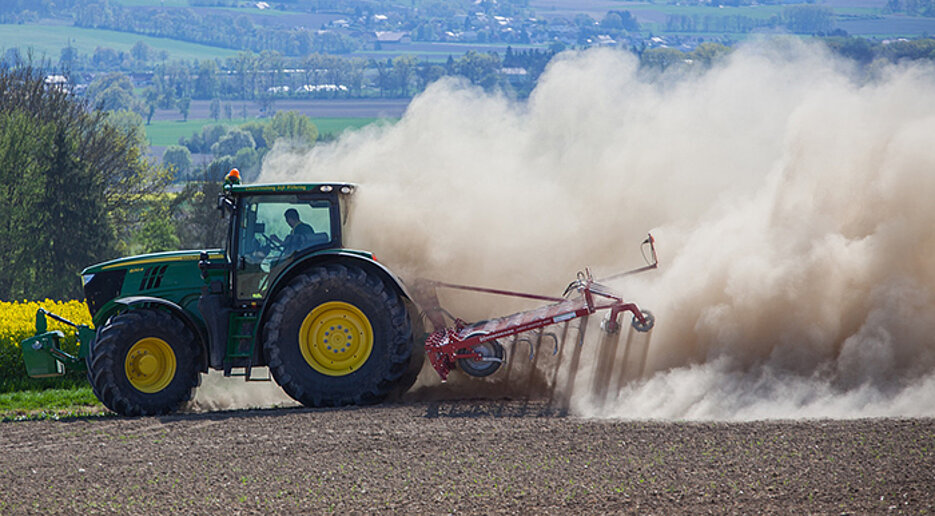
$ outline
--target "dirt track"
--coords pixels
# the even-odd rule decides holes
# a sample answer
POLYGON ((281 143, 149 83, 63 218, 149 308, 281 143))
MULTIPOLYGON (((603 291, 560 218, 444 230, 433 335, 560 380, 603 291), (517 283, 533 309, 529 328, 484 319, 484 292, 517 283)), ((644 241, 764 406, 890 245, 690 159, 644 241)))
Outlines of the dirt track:
POLYGON ((331 410, 275 409, 132 419, 110 418, 0 423, 0 513, 80 513, 101 511, 127 513, 190 513, 403 512, 407 513, 492 512, 501 513, 722 512, 930 512, 935 510, 935 420, 810 421, 700 424, 587 420, 560 415, 541 403, 469 401, 465 402, 429 402, 331 410))

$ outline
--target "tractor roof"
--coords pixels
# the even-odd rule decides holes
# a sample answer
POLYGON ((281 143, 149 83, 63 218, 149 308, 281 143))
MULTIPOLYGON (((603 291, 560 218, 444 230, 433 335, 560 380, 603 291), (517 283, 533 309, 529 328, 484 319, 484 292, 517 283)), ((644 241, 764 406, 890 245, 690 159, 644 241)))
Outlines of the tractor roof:
POLYGON ((241 184, 225 185, 225 189, 234 194, 255 194, 278 193, 305 193, 320 192, 324 193, 335 192, 343 194, 349 194, 353 193, 357 185, 350 183, 286 183, 252 184, 247 185, 241 184))

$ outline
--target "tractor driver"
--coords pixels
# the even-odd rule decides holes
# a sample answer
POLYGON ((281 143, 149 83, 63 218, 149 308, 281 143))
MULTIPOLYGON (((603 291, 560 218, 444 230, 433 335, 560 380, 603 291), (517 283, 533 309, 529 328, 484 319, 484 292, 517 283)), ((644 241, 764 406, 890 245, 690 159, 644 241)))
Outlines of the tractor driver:
POLYGON ((294 208, 289 208, 284 212, 284 216, 287 223, 293 230, 283 240, 275 235, 270 236, 274 242, 282 244, 283 248, 282 256, 286 256, 305 248, 315 243, 320 243, 325 234, 316 233, 310 225, 301 221, 298 211, 294 208))

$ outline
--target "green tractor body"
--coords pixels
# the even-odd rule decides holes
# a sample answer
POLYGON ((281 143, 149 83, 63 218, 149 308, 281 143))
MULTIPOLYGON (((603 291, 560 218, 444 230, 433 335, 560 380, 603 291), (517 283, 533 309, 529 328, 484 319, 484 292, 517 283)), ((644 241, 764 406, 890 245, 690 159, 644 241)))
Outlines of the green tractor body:
POLYGON ((190 397, 201 373, 213 369, 251 380, 251 368, 265 366, 288 394, 308 407, 376 402, 409 388, 414 381, 423 361, 422 321, 403 284, 368 252, 344 249, 342 234, 354 185, 344 183, 243 185, 229 179, 218 202, 230 220, 225 249, 167 252, 122 258, 87 267, 81 275, 95 330, 78 325, 79 353, 73 357, 59 350, 60 332, 46 332, 43 310, 37 316, 37 335, 22 342, 28 374, 39 377, 62 374, 65 367, 87 367, 89 380, 97 396, 111 409, 126 416, 171 413, 190 397))

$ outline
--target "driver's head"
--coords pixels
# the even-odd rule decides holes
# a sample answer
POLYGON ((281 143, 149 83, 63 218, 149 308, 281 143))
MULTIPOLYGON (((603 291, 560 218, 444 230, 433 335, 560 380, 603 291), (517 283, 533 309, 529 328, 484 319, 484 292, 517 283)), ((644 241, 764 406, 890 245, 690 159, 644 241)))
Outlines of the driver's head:
POLYGON ((293 208, 289 208, 284 212, 284 216, 286 221, 289 226, 294 228, 300 222, 300 218, 297 210, 293 208))

